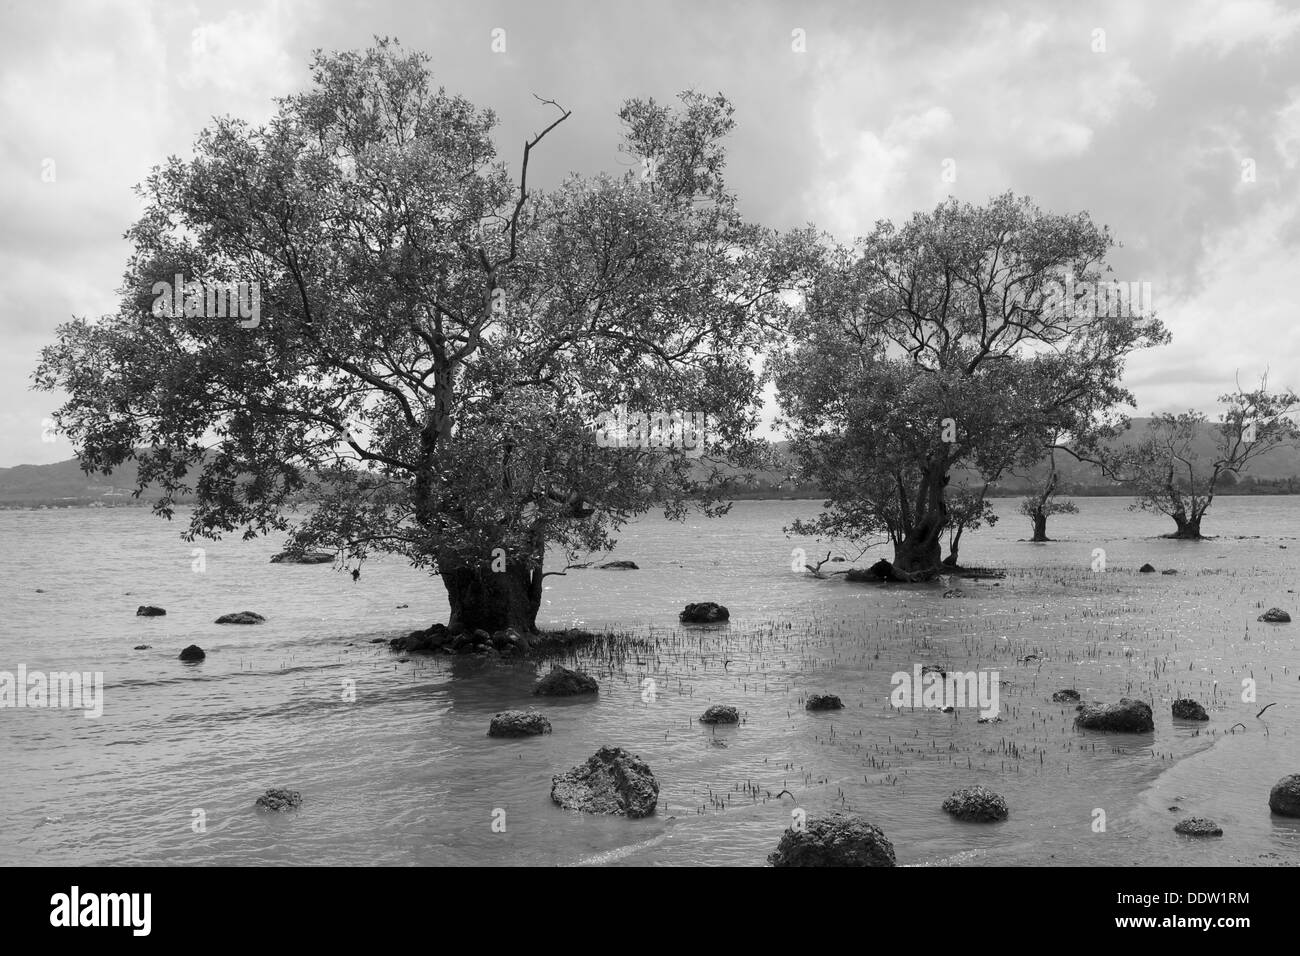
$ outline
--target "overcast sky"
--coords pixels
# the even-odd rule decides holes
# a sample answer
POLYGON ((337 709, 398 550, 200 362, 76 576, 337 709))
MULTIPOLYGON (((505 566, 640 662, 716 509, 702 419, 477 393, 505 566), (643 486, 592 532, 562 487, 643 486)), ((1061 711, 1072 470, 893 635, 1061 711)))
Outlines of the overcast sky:
POLYGON ((859 3, 475 2, 344 3, 26 2, 0 2, 0 466, 71 458, 67 440, 42 441, 42 423, 58 398, 29 390, 37 354, 61 321, 113 312, 128 249, 121 236, 140 210, 131 187, 168 155, 188 156, 195 134, 217 113, 261 122, 272 114, 271 98, 304 88, 312 49, 361 49, 378 33, 430 54, 436 82, 499 114, 501 154, 514 159, 525 138, 552 118, 532 93, 561 102, 574 116, 546 140, 531 170, 545 186, 568 171, 620 170, 618 107, 629 96, 669 100, 683 88, 725 93, 736 106, 737 128, 729 143, 729 178, 747 216, 779 229, 812 222, 848 242, 881 218, 900 219, 952 195, 978 203, 1009 188, 1056 212, 1088 211, 1124 244, 1112 259, 1118 279, 1152 282, 1154 306, 1174 334, 1174 344, 1133 358, 1127 378, 1141 414, 1212 406, 1238 375, 1248 385, 1268 368, 1272 385, 1300 387, 1300 309, 1291 285, 1300 261, 1300 7, 1268 0, 1082 3, 859 3), (491 50, 495 29, 504 30, 505 53, 491 50))

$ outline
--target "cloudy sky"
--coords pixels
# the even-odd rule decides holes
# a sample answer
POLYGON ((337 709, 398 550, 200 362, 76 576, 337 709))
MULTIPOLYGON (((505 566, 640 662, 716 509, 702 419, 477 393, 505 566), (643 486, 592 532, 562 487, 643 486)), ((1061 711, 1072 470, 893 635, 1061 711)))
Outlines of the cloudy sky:
POLYGON ((42 422, 59 400, 29 389, 37 354, 61 321, 112 312, 128 250, 121 236, 139 211, 131 187, 168 155, 186 156, 196 133, 217 113, 261 121, 272 115, 272 98, 304 87, 311 50, 364 48, 379 34, 430 53, 437 82, 499 113, 501 153, 510 158, 549 117, 533 93, 561 102, 574 116, 546 141, 533 169, 545 186, 569 171, 619 170, 617 107, 628 97, 670 99, 683 88, 725 93, 737 107, 728 174, 747 216, 780 229, 813 222, 847 242, 879 219, 900 219, 952 195, 976 202, 1011 188, 1055 212, 1088 211, 1124 244, 1112 259, 1119 279, 1152 282, 1154 305, 1174 333, 1174 343, 1131 360, 1127 382, 1138 398, 1137 414, 1213 406, 1219 394, 1268 370, 1271 385, 1300 387, 1300 308, 1291 289, 1300 241, 1300 6, 1267 0, 1077 3, 896 2, 892 3, 494 2, 71 2, 0 2, 0 466, 69 459, 67 440, 43 441, 42 422), (492 51, 494 30, 504 30, 505 52, 492 51))

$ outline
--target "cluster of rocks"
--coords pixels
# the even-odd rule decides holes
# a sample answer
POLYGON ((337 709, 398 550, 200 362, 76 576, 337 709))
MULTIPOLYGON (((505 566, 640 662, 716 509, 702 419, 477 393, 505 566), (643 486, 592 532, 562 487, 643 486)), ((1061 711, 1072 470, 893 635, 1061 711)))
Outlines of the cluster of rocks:
POLYGON ((532 638, 512 628, 491 633, 481 629, 469 629, 461 624, 446 625, 438 623, 426 629, 413 631, 405 636, 392 639, 389 643, 392 650, 400 652, 419 652, 430 653, 440 651, 453 654, 487 653, 493 651, 503 656, 528 654, 532 649, 532 638))
POLYGON ((1081 697, 1078 691, 1073 689, 1063 689, 1053 693, 1051 698, 1053 702, 1060 703, 1076 703, 1080 701, 1081 697))

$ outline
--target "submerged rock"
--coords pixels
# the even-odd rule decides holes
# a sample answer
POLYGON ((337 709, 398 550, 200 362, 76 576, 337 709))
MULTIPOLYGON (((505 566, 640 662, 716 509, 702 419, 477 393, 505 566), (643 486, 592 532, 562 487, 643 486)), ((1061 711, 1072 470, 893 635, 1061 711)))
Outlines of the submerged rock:
POLYGON ((1009 812, 1005 799, 1000 795, 980 785, 956 790, 942 805, 942 809, 960 820, 980 822, 993 822, 1007 819, 1009 812))
POLYGON ((860 816, 838 810, 831 810, 805 818, 802 827, 791 827, 784 832, 776 850, 766 858, 773 867, 892 867, 896 865, 895 850, 881 830, 860 816))
POLYGON ((1139 573, 1154 573, 1156 570, 1151 564, 1147 563, 1142 565, 1139 569, 1139 573))
POLYGON ((1073 689, 1064 689, 1053 693, 1051 698, 1053 702, 1062 703, 1069 703, 1078 702, 1081 698, 1079 693, 1073 689))
POLYGON ((146 605, 142 605, 137 608, 136 616, 143 616, 147 617, 158 616, 162 616, 166 614, 165 609, 156 606, 146 605))
POLYGON ((1291 774, 1278 781, 1270 791, 1269 800, 1269 807, 1272 812, 1282 816, 1293 817, 1300 817, 1300 774, 1291 774))
POLYGON ((1211 819, 1191 817, 1179 821, 1174 828, 1176 833, 1192 836, 1223 836, 1223 829, 1211 819))
POLYGON ((933 664, 928 664, 922 666, 922 677, 931 673, 937 673, 942 677, 946 677, 946 672, 941 665, 933 664))
POLYGON ((737 708, 727 705, 711 705, 699 719, 699 722, 710 724, 733 724, 739 722, 739 713, 737 708))
POLYGON ((270 563, 301 564, 318 564, 333 563, 335 554, 328 552, 296 552, 284 551, 273 555, 270 559, 270 563))
POLYGON ((638 570, 638 566, 635 562, 620 560, 605 563, 598 566, 598 569, 623 570, 638 570))
POLYGON ((591 693, 598 693, 598 684, 595 679, 580 671, 571 670, 556 663, 548 674, 541 678, 535 686, 533 694, 545 696, 572 696, 591 693))
MULTIPOLYGON (((179 657, 180 661, 200 661, 206 658, 206 654, 198 645, 189 645, 180 652, 179 657)), ((140 647, 135 649, 144 649, 144 645, 140 647)))
POLYGON ((247 611, 233 613, 224 615, 216 619, 215 623, 220 624, 237 624, 244 625, 259 624, 264 622, 265 618, 261 615, 255 612, 247 611))
POLYGON ((553 777, 551 795, 552 801, 564 808, 595 814, 616 815, 638 818, 652 815, 656 809, 660 787, 647 764, 621 748, 603 746, 583 764, 553 777))
POLYGON ((302 803, 302 798, 299 791, 293 790, 272 788, 267 790, 263 795, 258 797, 255 804, 258 808, 269 811, 283 811, 300 807, 302 803))
POLYGON ((133 647, 133 650, 145 650, 152 649, 152 645, 142 644, 133 647))
POLYGON ((392 639, 389 643, 390 649, 399 652, 412 652, 431 653, 441 649, 451 641, 447 626, 440 623, 436 623, 427 629, 413 631, 404 636, 392 639))
POLYGON ((729 612, 726 607, 713 602, 700 602, 686 605, 685 609, 678 615, 680 623, 697 624, 705 624, 728 620, 729 612))
POLYGON ((1076 726, 1088 729, 1121 732, 1147 732, 1155 729, 1151 708, 1143 702, 1123 697, 1118 703, 1103 705, 1085 705, 1075 719, 1076 726))
POLYGON ((1278 608, 1271 608, 1263 614, 1259 616, 1258 620, 1262 622, 1275 623, 1289 623, 1291 620, 1289 613, 1278 608))
POLYGON ((833 710, 843 709, 843 704, 841 700, 838 696, 829 694, 813 694, 808 697, 805 705, 805 709, 810 711, 833 710))
POLYGON ((1178 574, 1177 569, 1167 569, 1160 572, 1163 575, 1174 575, 1178 574))
POLYGON ((1209 720, 1209 716, 1203 707, 1195 700, 1183 698, 1175 700, 1172 704, 1172 717, 1179 719, 1203 721, 1209 720))
POLYGON ((552 727, 548 719, 541 714, 531 709, 527 711, 512 710, 498 713, 491 719, 488 735, 494 737, 519 737, 552 733, 552 727))

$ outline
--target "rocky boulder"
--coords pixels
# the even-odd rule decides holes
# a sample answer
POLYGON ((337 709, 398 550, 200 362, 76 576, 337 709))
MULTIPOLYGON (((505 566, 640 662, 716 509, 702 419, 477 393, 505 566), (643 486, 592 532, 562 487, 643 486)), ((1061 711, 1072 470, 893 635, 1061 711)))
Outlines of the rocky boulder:
POLYGON ((841 700, 838 696, 829 694, 813 694, 808 697, 805 705, 805 709, 811 711, 818 711, 843 709, 843 704, 841 700))
POLYGON ((231 624, 248 625, 264 623, 266 618, 255 612, 245 611, 223 615, 214 622, 220 624, 231 624))
POLYGON ((1179 821, 1174 828, 1177 833, 1190 836, 1207 837, 1218 837, 1223 835, 1223 829, 1211 819, 1190 817, 1179 821))
POLYGON ((270 559, 270 563, 297 564, 320 564, 333 563, 334 559, 333 553, 327 552, 303 552, 297 553, 285 551, 273 555, 270 559))
POLYGON ((698 720, 703 723, 710 724, 735 724, 739 722, 739 713, 737 708, 727 705, 711 705, 698 720))
POLYGON ((262 810, 279 812, 299 808, 303 802, 299 791, 293 790, 272 788, 267 790, 263 795, 257 798, 255 805, 262 810))
POLYGON ((994 822, 1007 819, 1009 811, 1006 801, 1002 796, 980 785, 956 790, 942 805, 943 810, 961 820, 977 822, 994 822))
POLYGON ((534 695, 549 696, 572 696, 599 692, 598 684, 595 679, 580 671, 571 670, 561 665, 553 665, 552 670, 538 681, 533 691, 534 695))
POLYGON ((1269 797, 1269 806, 1271 811, 1276 814, 1289 817, 1300 817, 1300 774, 1292 774, 1283 778, 1271 789, 1269 797))
POLYGON ((1270 623, 1289 623, 1291 620, 1289 613, 1278 608, 1271 608, 1267 611, 1258 617, 1258 621, 1270 623))
POLYGON ((1074 703, 1080 701, 1080 695, 1076 690, 1070 689, 1064 689, 1053 693, 1051 698, 1053 702, 1062 703, 1074 703))
POLYGON ((1172 702, 1172 716, 1177 719, 1201 721, 1208 721, 1209 717, 1203 706, 1193 699, 1178 699, 1172 702))
POLYGON ((801 827, 786 829, 775 851, 766 858, 774 867, 891 867, 896 865, 894 848, 881 830, 857 815, 838 810, 831 810, 805 818, 801 827))
POLYGON ((1139 573, 1154 573, 1156 570, 1151 564, 1147 563, 1142 565, 1139 569, 1139 573))
POLYGON ((726 607, 713 602, 700 602, 686 605, 685 609, 679 614, 679 622, 690 624, 708 624, 729 620, 729 612, 726 607))
POLYGON ((630 561, 621 560, 619 561, 612 561, 599 565, 597 569, 620 570, 635 570, 639 569, 637 563, 630 561))
POLYGON ((491 719, 488 735, 494 737, 518 737, 547 734, 552 733, 551 723, 541 714, 531 709, 527 711, 512 710, 498 713, 491 719))
POLYGON ((183 649, 179 655, 179 660, 183 661, 192 662, 204 660, 206 656, 205 652, 197 645, 190 645, 183 649))
POLYGON ((164 616, 166 613, 165 609, 156 606, 144 605, 137 607, 136 616, 152 617, 155 616, 164 616))
POLYGON ((1107 731, 1135 733, 1152 731, 1154 727, 1152 711, 1148 705, 1140 701, 1124 698, 1117 703, 1105 705, 1085 705, 1075 718, 1075 724, 1081 728, 1107 731))
POLYGON ((654 814, 658 803, 659 785, 647 764, 638 757, 620 748, 604 746, 583 764, 552 778, 551 799, 562 808, 596 814, 625 816, 638 819, 654 814))

